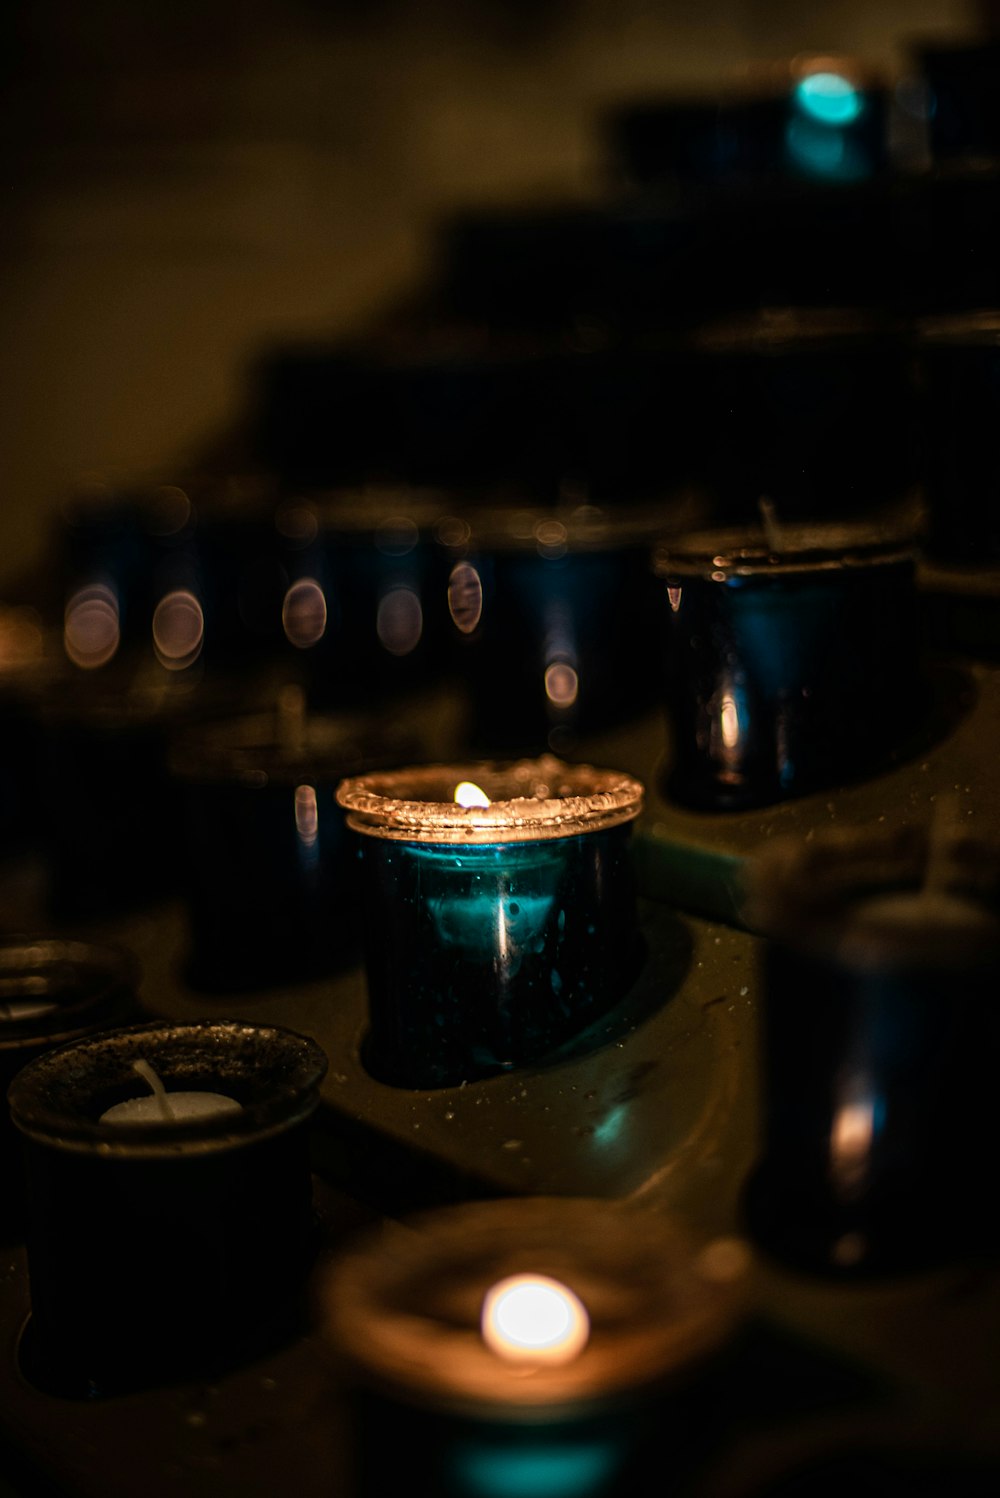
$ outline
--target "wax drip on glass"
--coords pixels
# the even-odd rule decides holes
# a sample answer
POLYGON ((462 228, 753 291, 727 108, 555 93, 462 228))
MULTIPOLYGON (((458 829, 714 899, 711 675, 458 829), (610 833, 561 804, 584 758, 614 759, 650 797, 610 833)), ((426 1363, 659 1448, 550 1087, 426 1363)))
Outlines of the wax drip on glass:
POLYGON ((590 1320, 586 1308, 571 1289, 549 1276, 525 1273, 507 1277, 491 1287, 484 1299, 481 1315, 481 1330, 485 1344, 500 1357, 528 1372, 540 1367, 551 1367, 571 1362, 584 1350, 590 1335, 590 1320))
POLYGON ((204 1121, 243 1111, 240 1104, 234 1099, 224 1094, 205 1091, 184 1091, 168 1092, 156 1071, 144 1058, 133 1061, 132 1070, 151 1088, 151 1095, 131 1098, 114 1105, 101 1114, 100 1122, 115 1124, 150 1124, 190 1122, 196 1120, 204 1121))

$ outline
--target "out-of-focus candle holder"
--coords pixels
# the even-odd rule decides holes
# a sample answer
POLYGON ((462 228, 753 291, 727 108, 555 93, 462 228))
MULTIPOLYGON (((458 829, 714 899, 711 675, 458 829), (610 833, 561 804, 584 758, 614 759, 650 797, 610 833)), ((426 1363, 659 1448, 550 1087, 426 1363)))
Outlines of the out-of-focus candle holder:
POLYGON ((196 729, 175 740, 170 767, 181 788, 184 840, 181 878, 188 906, 190 945, 186 976, 194 988, 231 992, 305 980, 331 971, 357 956, 360 946, 355 846, 333 792, 343 777, 397 758, 403 741, 398 731, 375 722, 301 714, 301 693, 287 688, 276 711, 233 719, 196 729))
POLYGON ((361 1394, 360 1487, 365 1494, 391 1491, 403 1469, 420 1468, 428 1489, 449 1498, 491 1498, 516 1493, 523 1498, 591 1498, 631 1491, 653 1443, 661 1455, 668 1449, 674 1476, 685 1468, 684 1394, 726 1342, 739 1318, 746 1254, 736 1242, 699 1247, 671 1220, 601 1201, 535 1198, 479 1203, 425 1214, 367 1235, 327 1270, 317 1286, 321 1329, 334 1357, 361 1394), (519 1288, 562 1295, 566 1325, 544 1346, 534 1316, 511 1328, 490 1310, 513 1279, 519 1288))
POLYGON ((0 1190, 0 1239, 19 1231, 23 1200, 18 1141, 6 1105, 6 1091, 16 1074, 32 1060, 47 1051, 97 1031, 119 1026, 135 1018, 138 966, 126 950, 70 940, 41 936, 37 937, 8 937, 0 940, 0 1095, 0 1158, 3 1168, 0 1190))
POLYGON ((9 1092, 12 1117, 23 1138, 27 1172, 27 1235, 32 1314, 22 1347, 25 1370, 33 1381, 54 1391, 86 1398, 211 1373, 287 1334, 298 1324, 304 1279, 317 1244, 305 1126, 316 1105, 327 1058, 313 1040, 276 1027, 219 1021, 188 1025, 145 1025, 83 1040, 43 1056, 19 1073, 9 1092), (186 1121, 114 1124, 100 1121, 107 1108, 147 1090, 133 1070, 140 1059, 153 1067, 168 1091, 210 1091, 235 1099, 242 1111, 186 1121))
POLYGON ((928 887, 929 841, 923 829, 910 827, 889 836, 866 830, 773 841, 747 868, 746 918, 766 939, 762 1020, 763 1155, 747 1199, 754 1235, 779 1258, 820 1273, 849 1275, 913 1269, 989 1248, 990 1194, 985 1189, 997 1145, 991 1072, 997 1037, 996 994, 1000 971, 1000 857, 996 849, 958 831, 938 860, 937 887, 928 887))
MULTIPOLYGON (((137 673, 116 670, 96 678, 84 673, 45 695, 38 708, 42 738, 39 808, 49 907, 57 920, 89 919, 143 906, 177 890, 180 867, 179 796, 167 768, 171 738, 187 726, 233 713, 235 699, 229 686, 207 686, 198 676, 179 676, 152 665, 137 673)), ((254 698, 244 690, 239 706, 245 710, 254 698)))
POLYGON ((467 511, 453 521, 449 535, 454 557, 448 587, 448 601, 456 638, 458 667, 470 700, 476 743, 516 753, 569 750, 584 735, 642 714, 655 700, 659 682, 650 665, 650 641, 657 635, 657 587, 649 565, 655 541, 683 511, 666 504, 646 509, 602 510, 591 506, 467 511))
POLYGON ((912 734, 921 717, 915 619, 914 556, 912 546, 869 527, 808 527, 782 527, 782 539, 769 541, 759 530, 705 532, 666 546, 657 559, 666 629, 666 700, 670 734, 669 794, 682 804, 711 811, 772 803, 847 780, 883 764, 912 734))
POLYGON ((778 178, 811 179, 834 184, 862 180, 882 172, 888 161, 888 96, 884 82, 851 56, 801 55, 792 60, 757 67, 728 92, 641 100, 616 109, 607 122, 608 140, 622 168, 637 185, 668 181, 703 188, 756 184, 778 178))
POLYGON ((448 663, 449 626, 447 608, 448 553, 438 538, 438 525, 449 513, 443 495, 405 487, 371 487, 287 500, 274 520, 282 536, 281 554, 287 582, 282 608, 282 626, 286 642, 300 656, 308 698, 314 707, 332 709, 351 703, 390 700, 400 692, 422 690, 440 680, 448 663))
POLYGON ((38 804, 42 787, 39 769, 40 735, 38 716, 39 702, 66 675, 52 631, 45 625, 39 612, 32 607, 0 604, 0 857, 23 852, 36 846, 39 834, 38 804))
POLYGON ((57 561, 61 574, 65 651, 69 660, 83 669, 100 669, 119 654, 150 654, 169 670, 184 669, 200 657, 205 638, 204 587, 197 541, 197 516, 187 490, 174 484, 137 483, 125 488, 97 481, 67 501, 62 514, 57 561))
MULTIPOLYGON (((904 506, 915 484, 913 393, 909 351, 902 339, 862 305, 810 305, 816 299, 795 280, 800 260, 794 258, 785 282, 747 293, 753 302, 763 299, 769 310, 748 312, 706 324, 692 340, 690 378, 697 392, 701 460, 697 476, 713 498, 722 523, 755 521, 761 495, 769 499, 786 522, 842 521, 851 516, 867 518, 893 504, 904 506)), ((781 262, 766 243, 760 250, 760 275, 781 277, 781 262)), ((753 214, 764 214, 767 224, 756 232, 784 239, 777 207, 768 215, 755 201, 753 214)), ((872 292, 842 286, 841 303, 872 301, 872 292)), ((789 215, 802 210, 798 201, 784 208, 789 215)))
POLYGON ((1000 478, 1000 456, 992 436, 1000 409, 1000 314, 974 313, 924 323, 918 343, 925 406, 922 433, 924 491, 928 508, 929 529, 927 549, 934 556, 950 562, 996 565, 1000 558, 1000 518, 987 497, 996 493, 1000 478))
POLYGON ((365 1061, 379 1079, 409 1087, 452 1085, 539 1060, 575 1038, 624 996, 639 969, 641 953, 629 844, 631 823, 641 808, 643 786, 623 773, 564 764, 550 757, 511 764, 427 765, 344 781, 336 794, 351 827, 361 834, 361 877, 364 902, 370 1026, 365 1061))

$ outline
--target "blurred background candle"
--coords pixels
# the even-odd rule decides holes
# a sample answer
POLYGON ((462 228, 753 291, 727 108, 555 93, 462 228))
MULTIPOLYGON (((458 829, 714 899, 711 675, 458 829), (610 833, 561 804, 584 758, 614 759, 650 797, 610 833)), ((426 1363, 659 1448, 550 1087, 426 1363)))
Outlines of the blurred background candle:
POLYGON ((668 790, 679 803, 710 811, 774 803, 884 766, 890 754, 905 744, 921 717, 914 605, 914 554, 912 545, 873 526, 837 526, 783 527, 768 538, 759 530, 704 532, 667 545, 657 561, 666 634, 666 708, 670 732, 668 790))
POLYGON ((540 1059, 576 1037, 625 995, 641 964, 636 907, 628 844, 631 823, 641 808, 642 785, 624 774, 564 763, 550 757, 534 761, 412 768, 345 781, 336 795, 360 841, 369 1004, 366 1062, 378 1077, 405 1087, 451 1085, 540 1059))
POLYGON ((448 596, 460 680, 468 697, 475 744, 511 752, 568 751, 586 732, 641 716, 655 699, 658 680, 649 663, 649 646, 657 631, 657 588, 649 563, 655 540, 691 516, 694 507, 665 501, 655 506, 600 509, 590 505, 476 511, 468 508, 455 519, 448 596))
POLYGON ((686 1474, 695 1433, 685 1426, 684 1395, 725 1345, 740 1317, 747 1255, 736 1246, 724 1274, 713 1272, 721 1258, 705 1252, 673 1219, 603 1201, 535 1198, 478 1203, 417 1215, 355 1240, 316 1282, 320 1325, 336 1366, 346 1371, 357 1396, 360 1492, 392 1492, 418 1466, 427 1487, 445 1498, 600 1498, 636 1489, 644 1463, 668 1461, 674 1481, 686 1474))
POLYGON ((762 1159, 746 1200, 752 1229, 764 1246, 782 1260, 827 1275, 901 1272, 987 1251, 996 1242, 991 1203, 981 1187, 998 1143, 991 1072, 997 1033, 995 997, 1000 965, 1000 858, 996 848, 947 820, 926 829, 827 831, 808 840, 776 839, 746 867, 746 919, 766 940, 762 1018, 762 1159))
POLYGON ((27 1377, 51 1391, 85 1398, 199 1376, 230 1366, 297 1330, 304 1278, 317 1244, 305 1126, 316 1106, 327 1059, 315 1041, 277 1027, 217 1021, 200 1024, 157 1024, 119 1030, 63 1047, 25 1067, 9 1090, 12 1117, 23 1138, 27 1171, 26 1237, 31 1293, 31 1319, 24 1350, 27 1377), (136 1062, 150 1065, 168 1093, 218 1094, 239 1106, 175 1119, 107 1117, 137 1092, 136 1062))
POLYGON ((133 957, 124 949, 52 936, 7 936, 0 939, 0 1160, 0 1242, 20 1233, 23 1202, 19 1139, 11 1124, 6 1101, 6 1090, 21 1068, 42 1053, 86 1035, 133 1021, 137 1015, 138 967, 133 957))
POLYGON ((186 980, 198 989, 234 992, 308 980, 355 960, 360 948, 356 853, 334 793, 342 777, 394 760, 414 747, 409 736, 384 719, 307 714, 300 688, 286 687, 271 712, 251 714, 194 729, 174 741, 170 768, 181 806, 182 829, 181 886, 187 909, 189 935, 186 980))

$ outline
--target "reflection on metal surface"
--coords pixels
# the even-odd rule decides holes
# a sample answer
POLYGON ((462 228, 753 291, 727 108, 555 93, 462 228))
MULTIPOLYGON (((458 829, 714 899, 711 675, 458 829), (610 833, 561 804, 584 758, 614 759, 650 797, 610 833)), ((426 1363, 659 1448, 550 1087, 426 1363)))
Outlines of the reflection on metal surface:
POLYGON ((475 567, 462 561, 454 567, 450 576, 448 588, 448 606, 453 622, 462 634, 471 634, 479 624, 483 609, 483 591, 481 578, 475 567))
POLYGON ((481 1321, 483 1339, 489 1348, 506 1361, 551 1366, 570 1362, 581 1353, 589 1338, 590 1320, 584 1305, 571 1289, 548 1276, 517 1273, 495 1284, 484 1297, 481 1321))
POLYGON ((118 600, 113 590, 105 584, 95 584, 80 588, 67 603, 64 622, 64 648, 69 659, 76 665, 84 669, 93 669, 104 665, 114 657, 120 642, 120 629, 118 600))
POLYGON ((193 593, 187 590, 176 590, 163 597, 153 614, 152 631, 154 651, 160 664, 170 670, 182 670, 193 664, 200 654, 204 640, 204 617, 201 605, 193 593))
POLYGON ((286 592, 282 608, 282 623, 285 634, 291 644, 300 649, 306 649, 316 644, 324 636, 328 617, 326 599, 320 584, 313 578, 303 578, 292 584, 286 592))
POLYGON ((682 595, 682 587, 678 586, 670 586, 667 590, 669 602, 671 610, 675 613, 679 611, 681 605, 682 595))
POLYGON ((547 665, 544 678, 546 695, 553 705, 560 708, 570 707, 578 699, 579 681, 577 673, 572 666, 565 662, 557 661, 547 665))
POLYGON ((401 586, 389 590, 381 599, 378 606, 376 624, 378 638, 383 647, 392 655, 403 656, 413 651, 419 643, 423 628, 423 613, 419 597, 411 587, 401 586))

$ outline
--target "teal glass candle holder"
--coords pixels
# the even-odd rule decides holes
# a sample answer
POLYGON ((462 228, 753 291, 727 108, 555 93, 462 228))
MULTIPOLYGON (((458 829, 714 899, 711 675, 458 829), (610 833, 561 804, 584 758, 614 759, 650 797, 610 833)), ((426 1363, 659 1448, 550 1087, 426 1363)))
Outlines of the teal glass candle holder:
POLYGON ((655 1454, 669 1448, 674 1476, 685 1474, 694 1447, 692 1405, 720 1364, 745 1314, 747 1251, 734 1239, 701 1244, 670 1216, 597 1200, 536 1197, 473 1203, 419 1214, 406 1222, 361 1235, 317 1278, 315 1299, 320 1336, 358 1408, 354 1425, 359 1489, 365 1496, 405 1490, 407 1474, 420 1469, 427 1490, 451 1498, 602 1498, 649 1491, 645 1479, 655 1454))
POLYGON ((629 846, 631 823, 640 810, 644 788, 629 776, 546 758, 509 764, 433 765, 342 781, 337 796, 360 840, 369 1002, 366 1065, 381 1080, 408 1087, 450 1086, 542 1059, 576 1038, 623 997, 640 967, 641 951, 629 846))

